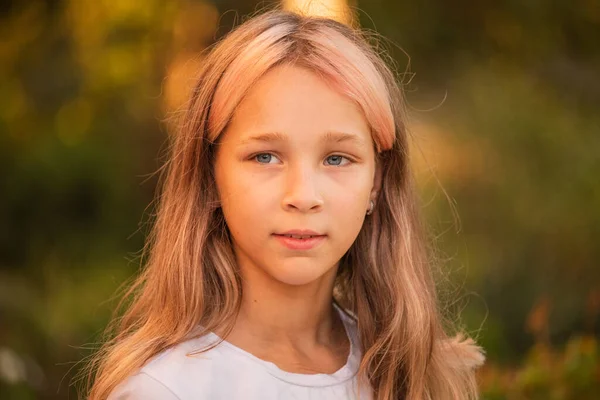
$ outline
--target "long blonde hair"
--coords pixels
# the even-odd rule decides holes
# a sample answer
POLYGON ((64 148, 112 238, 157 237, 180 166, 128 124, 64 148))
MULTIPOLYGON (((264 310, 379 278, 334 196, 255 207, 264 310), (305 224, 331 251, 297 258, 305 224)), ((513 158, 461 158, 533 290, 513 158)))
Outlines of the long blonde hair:
POLYGON ((160 352, 190 338, 219 328, 229 332, 234 324, 242 293, 228 230, 218 203, 213 167, 214 156, 219 137, 245 93, 265 72, 278 65, 289 63, 309 68, 359 104, 369 123, 383 178, 374 212, 365 222, 355 242, 341 260, 334 292, 335 301, 356 315, 363 354, 359 374, 371 387, 376 399, 466 399, 478 397, 474 369, 484 361, 481 349, 463 336, 450 337, 445 332, 431 269, 431 263, 409 164, 408 139, 402 93, 393 73, 362 32, 329 19, 305 16, 272 9, 250 19, 232 31, 212 49, 205 59, 180 128, 173 138, 154 225, 146 246, 148 256, 145 268, 126 293, 123 302, 127 307, 122 317, 113 319, 107 330, 108 339, 94 356, 88 370, 89 399, 104 399, 120 383, 160 352))

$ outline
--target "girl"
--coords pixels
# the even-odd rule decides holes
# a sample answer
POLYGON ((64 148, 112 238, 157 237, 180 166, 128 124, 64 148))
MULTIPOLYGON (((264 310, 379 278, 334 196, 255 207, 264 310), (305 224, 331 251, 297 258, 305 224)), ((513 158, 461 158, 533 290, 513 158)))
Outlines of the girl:
POLYGON ((112 324, 118 333, 104 345, 92 365, 90 399, 98 399, 466 399, 478 397, 474 369, 483 362, 482 351, 469 339, 449 337, 443 329, 430 270, 409 164, 408 143, 401 93, 392 73, 359 32, 335 21, 274 10, 248 20, 223 39, 206 58, 180 131, 175 136, 145 270, 129 291, 133 298, 123 318, 112 324))

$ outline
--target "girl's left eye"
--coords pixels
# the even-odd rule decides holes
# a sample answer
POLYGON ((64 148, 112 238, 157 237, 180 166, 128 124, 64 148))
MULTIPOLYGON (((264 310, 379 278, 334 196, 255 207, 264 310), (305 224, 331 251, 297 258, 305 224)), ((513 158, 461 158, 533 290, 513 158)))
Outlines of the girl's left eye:
POLYGON ((332 162, 333 163, 329 165, 337 166, 344 165, 346 165, 341 163, 344 159, 346 160, 346 164, 350 162, 350 160, 346 157, 339 155, 330 155, 332 156, 328 156, 326 160, 331 160, 332 162))

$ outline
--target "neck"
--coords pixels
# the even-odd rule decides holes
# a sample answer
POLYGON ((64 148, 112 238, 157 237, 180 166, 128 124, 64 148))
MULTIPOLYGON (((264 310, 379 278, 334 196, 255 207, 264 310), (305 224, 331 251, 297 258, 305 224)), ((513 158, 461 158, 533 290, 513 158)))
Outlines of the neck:
POLYGON ((328 345, 334 341, 334 330, 339 330, 341 323, 336 316, 332 305, 333 299, 333 286, 337 270, 337 266, 331 269, 319 279, 308 284, 299 286, 286 284, 278 281, 261 269, 253 266, 239 264, 242 277, 242 287, 243 293, 241 307, 233 330, 231 334, 239 337, 242 331, 245 337, 251 337, 256 341, 272 345, 314 346, 319 344, 328 345))

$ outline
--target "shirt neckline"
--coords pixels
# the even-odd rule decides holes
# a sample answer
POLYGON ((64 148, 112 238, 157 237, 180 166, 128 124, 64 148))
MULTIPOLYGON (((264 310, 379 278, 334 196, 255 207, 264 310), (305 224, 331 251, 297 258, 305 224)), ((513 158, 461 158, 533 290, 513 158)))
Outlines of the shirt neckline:
POLYGON ((358 366, 360 359, 360 350, 357 341, 355 329, 356 329, 355 322, 334 301, 333 306, 338 312, 343 323, 344 328, 350 344, 350 350, 348 356, 344 365, 332 374, 319 373, 317 374, 306 374, 284 371, 272 362, 264 360, 246 351, 223 339, 213 332, 206 333, 218 342, 217 348, 228 349, 247 358, 263 367, 269 374, 278 379, 289 383, 301 386, 318 387, 332 386, 340 384, 354 377, 358 371, 358 366))

